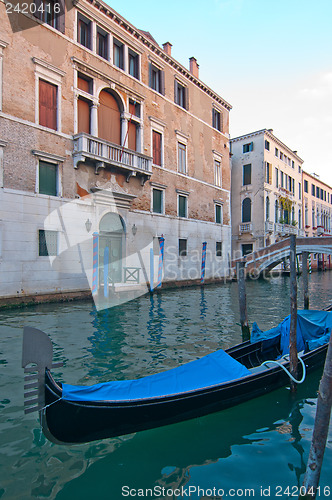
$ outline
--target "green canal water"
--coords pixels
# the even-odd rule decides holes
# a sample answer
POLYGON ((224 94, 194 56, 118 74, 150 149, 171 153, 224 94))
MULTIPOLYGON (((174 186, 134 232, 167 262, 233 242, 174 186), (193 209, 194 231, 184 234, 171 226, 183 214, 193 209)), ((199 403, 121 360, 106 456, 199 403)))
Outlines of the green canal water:
MULTIPOLYGON (((90 384, 108 380, 136 378, 174 367, 207 354, 221 347, 226 348, 241 341, 236 283, 167 291, 151 296, 145 296, 119 307, 97 313, 91 302, 44 305, 17 310, 1 311, 0 319, 0 499, 36 499, 79 500, 137 498, 197 498, 288 498, 302 483, 310 445, 316 408, 316 394, 321 373, 315 373, 309 376, 293 399, 287 387, 222 412, 161 428, 83 445, 62 446, 49 443, 40 432, 37 414, 23 415, 23 371, 21 367, 22 333, 23 326, 34 326, 47 332, 52 337, 56 360, 64 362, 64 367, 53 371, 57 379, 72 384, 90 384)), ((256 321, 262 330, 272 327, 289 314, 289 278, 281 277, 247 283, 248 313, 250 322, 256 321)), ((310 278, 310 307, 318 309, 332 302, 332 273, 312 274, 310 278)), ((329 497, 332 484, 332 428, 329 433, 320 484, 320 497, 329 497)), ((299 277, 299 308, 302 308, 302 281, 299 277)))

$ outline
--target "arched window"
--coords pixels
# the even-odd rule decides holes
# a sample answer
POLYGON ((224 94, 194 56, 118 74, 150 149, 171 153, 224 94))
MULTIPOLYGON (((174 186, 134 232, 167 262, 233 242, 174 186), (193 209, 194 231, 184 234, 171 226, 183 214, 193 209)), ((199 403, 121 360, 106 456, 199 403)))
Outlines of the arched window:
POLYGON ((247 222, 251 222, 251 199, 249 198, 245 198, 242 203, 242 221, 243 223, 247 222))
POLYGON ((279 221, 279 211, 278 200, 275 200, 275 222, 278 223, 279 221))
POLYGON ((101 90, 99 97, 98 120, 98 134, 99 138, 103 139, 118 145, 121 145, 121 111, 119 106, 118 101, 115 97, 110 91, 106 90, 101 90))
POLYGON ((266 198, 266 221, 269 221, 270 217, 270 200, 268 196, 266 198))

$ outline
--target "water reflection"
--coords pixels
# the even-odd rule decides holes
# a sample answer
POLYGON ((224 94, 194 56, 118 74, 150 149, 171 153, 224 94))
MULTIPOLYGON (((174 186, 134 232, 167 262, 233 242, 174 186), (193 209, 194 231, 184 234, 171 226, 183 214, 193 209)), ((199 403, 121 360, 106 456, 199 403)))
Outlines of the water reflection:
MULTIPOLYGON (((64 362, 64 368, 55 372, 56 379, 74 384, 90 384, 113 379, 131 379, 161 371, 200 357, 221 347, 225 348, 241 341, 236 284, 164 291, 143 297, 118 307, 97 312, 90 302, 45 305, 0 313, 0 435, 1 499, 54 498, 65 500, 73 498, 107 500, 121 498, 121 488, 125 483, 137 488, 158 485, 183 485, 240 487, 301 484, 310 442, 314 416, 318 375, 310 378, 300 389, 294 402, 285 389, 220 413, 170 426, 119 438, 81 445, 63 447, 49 443, 41 434, 36 414, 23 416, 23 372, 20 367, 23 326, 33 326, 46 331, 52 338, 56 359, 64 362)), ((262 330, 273 326, 289 313, 289 280, 285 278, 272 278, 262 282, 247 282, 247 291, 249 322, 257 321, 262 330)), ((319 308, 331 302, 331 272, 310 276, 310 303, 312 308, 319 308)), ((328 474, 332 464, 332 450, 329 444, 325 453, 321 484, 330 485, 328 474)), ((299 307, 301 307, 302 281, 299 277, 299 307)))

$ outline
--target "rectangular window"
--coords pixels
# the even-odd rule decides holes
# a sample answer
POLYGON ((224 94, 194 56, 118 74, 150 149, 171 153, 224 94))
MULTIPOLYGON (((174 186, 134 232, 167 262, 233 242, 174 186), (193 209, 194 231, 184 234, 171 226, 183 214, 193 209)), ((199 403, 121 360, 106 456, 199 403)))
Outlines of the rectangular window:
POLYGON ((278 168, 275 168, 275 185, 277 189, 279 186, 279 173, 278 168))
POLYGON ((39 256, 56 256, 57 254, 57 234, 59 234, 55 231, 43 230, 39 230, 39 256))
POLYGON ((304 192, 308 193, 308 181, 306 180, 304 180, 304 192))
POLYGON ((88 19, 84 17, 79 14, 78 19, 78 28, 77 39, 78 43, 86 47, 87 48, 91 49, 91 21, 88 19))
POLYGON ((57 86, 43 80, 39 79, 39 124, 48 128, 55 130, 57 130, 57 100, 58 88, 57 86))
POLYGON ((129 66, 128 70, 130 75, 137 79, 139 79, 139 55, 130 49, 128 49, 128 62, 129 66))
POLYGON ((221 205, 215 204, 215 220, 216 224, 222 224, 222 207, 221 205))
POLYGON ((283 172, 279 173, 281 174, 281 186, 283 189, 284 185, 284 173, 283 172))
POLYGON ((178 216, 183 218, 187 218, 187 205, 188 199, 187 201, 187 196, 179 195, 178 198, 178 216))
POLYGON ((157 213, 162 214, 163 212, 163 190, 153 188, 153 193, 152 191, 153 196, 153 200, 152 201, 153 205, 152 209, 153 213, 157 213))
POLYGON ((251 253, 252 253, 253 249, 253 245, 251 244, 243 244, 241 245, 242 249, 242 255, 245 256, 251 253))
POLYGON ((312 196, 315 196, 315 186, 316 185, 312 184, 312 196))
POLYGON ((152 63, 150 63, 149 68, 149 84, 150 88, 163 95, 165 94, 164 81, 164 71, 159 68, 152 63))
POLYGON ((101 28, 97 27, 97 54, 103 58, 107 60, 108 60, 108 34, 104 31, 101 28))
POLYGON ((158 132, 153 130, 152 135, 153 133, 153 164, 155 165, 162 166, 162 134, 158 132))
POLYGON ((53 27, 53 28, 58 29, 60 11, 58 14, 55 12, 60 4, 54 0, 41 0, 37 8, 36 16, 43 22, 53 27))
POLYGON ((222 242, 216 242, 216 256, 218 257, 222 257, 222 242))
POLYGON ((181 143, 178 143, 178 171, 181 173, 185 174, 187 173, 186 166, 186 145, 181 143))
POLYGON ((247 185, 251 184, 251 164, 246 164, 248 165, 243 165, 243 185, 247 185))
POLYGON ((253 151, 253 142, 245 144, 243 146, 243 153, 245 153, 253 151))
POLYGON ((78 73, 77 86, 79 89, 90 94, 92 94, 93 93, 92 89, 93 87, 93 83, 92 79, 80 73, 78 73))
POLYGON ((278 158, 279 151, 278 148, 275 148, 275 156, 278 158))
POLYGON ((56 164, 40 161, 39 164, 39 172, 38 193, 53 196, 58 196, 58 165, 56 164))
POLYGON ((272 164, 267 162, 266 163, 266 177, 265 182, 269 184, 272 184, 272 164))
POLYGON ((178 242, 179 255, 180 257, 184 257, 187 256, 187 240, 185 239, 179 239, 178 242))
POLYGON ((221 164, 219 161, 215 160, 214 162, 215 168, 215 185, 219 187, 223 186, 222 185, 221 168, 221 164))
POLYGON ((175 95, 174 97, 175 103, 185 109, 188 109, 188 91, 187 87, 186 87, 176 80, 175 81, 175 95))
POLYGON ((316 197, 319 198, 319 195, 320 189, 317 185, 316 187, 316 197))
POLYGON ((280 150, 280 159, 283 160, 283 154, 280 150))
POLYGON ((213 128, 217 129, 217 130, 221 131, 221 113, 217 110, 213 108, 212 111, 212 124, 213 128))
POLYGON ((301 183, 298 183, 299 195, 300 196, 298 196, 301 201, 301 183))
POLYGON ((270 145, 269 141, 265 140, 265 149, 269 151, 270 149, 270 145))
POLYGON ((124 69, 124 44, 118 40, 117 39, 113 39, 113 62, 115 66, 121 69, 124 69))

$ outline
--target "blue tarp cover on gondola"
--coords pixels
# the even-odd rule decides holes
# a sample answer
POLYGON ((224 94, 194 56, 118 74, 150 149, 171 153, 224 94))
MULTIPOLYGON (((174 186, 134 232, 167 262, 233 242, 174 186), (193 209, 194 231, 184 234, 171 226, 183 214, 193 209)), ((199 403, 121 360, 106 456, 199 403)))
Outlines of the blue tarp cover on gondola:
POLYGON ((198 389, 215 385, 246 376, 250 374, 249 370, 222 350, 218 351, 205 356, 203 358, 193 361, 170 370, 159 373, 135 380, 115 381, 88 386, 75 386, 64 384, 62 386, 63 391, 62 396, 63 400, 76 401, 120 401, 162 397, 162 396, 182 393, 198 389))
MULTIPOLYGON (((308 310, 297 310, 297 348, 298 352, 307 349, 312 350, 328 342, 332 326, 332 312, 308 310)), ((280 335, 280 346, 283 355, 289 353, 290 314, 276 327, 264 332, 260 330, 256 323, 253 324, 251 336, 251 342, 253 343, 264 340, 263 341, 277 339, 280 335)))

